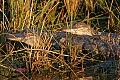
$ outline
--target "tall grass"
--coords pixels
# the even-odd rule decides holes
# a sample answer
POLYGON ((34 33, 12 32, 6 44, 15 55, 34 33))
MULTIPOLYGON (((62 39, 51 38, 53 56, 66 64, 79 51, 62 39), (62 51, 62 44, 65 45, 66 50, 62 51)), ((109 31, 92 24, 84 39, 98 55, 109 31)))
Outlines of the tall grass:
MULTIPOLYGON (((118 0, 114 0, 108 1, 110 0, 41 0, 1 0, 0 7, 0 33, 2 33, 0 36, 4 33, 2 32, 15 31, 11 33, 15 33, 22 30, 26 28, 34 30, 34 29, 44 31, 42 30, 47 30, 51 35, 52 33, 53 32, 60 31, 63 27, 67 27, 77 21, 84 22, 90 25, 97 31, 104 31, 120 33, 120 7, 119 5, 120 1, 118 0)), ((40 49, 36 50, 27 48, 26 52, 23 51, 26 50, 26 49, 23 44, 22 47, 25 49, 17 48, 17 52, 16 50, 16 46, 12 44, 8 43, 4 45, 0 44, 1 53, 0 54, 4 55, 0 62, 0 66, 6 60, 11 61, 12 65, 14 61, 14 59, 19 59, 23 61, 25 60, 27 69, 31 68, 30 69, 30 71, 31 71, 35 69, 40 73, 45 70, 50 70, 47 72, 49 72, 55 75, 58 72, 54 72, 55 69, 56 70, 61 73, 60 75, 66 74, 64 75, 67 75, 63 78, 70 79, 66 76, 70 75, 68 76, 72 75, 66 72, 71 72, 76 78, 77 76, 77 71, 74 71, 74 61, 75 61, 77 52, 76 47, 75 48, 71 46, 70 51, 70 55, 72 56, 72 60, 68 63, 65 62, 62 56, 65 54, 63 54, 64 50, 57 51, 50 51, 51 49, 51 45, 49 42, 52 38, 52 36, 48 38, 47 39, 45 35, 41 38, 43 39, 40 49), (52 57, 53 58, 49 59, 48 60, 49 57, 48 52, 52 57), (54 64, 58 66, 57 68, 50 64, 54 64), (7 50, 5 52, 3 48, 4 46, 7 50), (58 54, 61 56, 56 56, 56 54, 58 54), (51 70, 52 67, 54 70, 51 70), (16 53, 20 53, 20 55, 18 54, 16 53), (12 61, 10 60, 13 59, 12 61)), ((82 70, 83 68, 84 59, 80 59, 82 60, 77 61, 82 63, 82 70)), ((2 41, 2 36, 0 41, 1 43, 2 41)), ((76 61, 75 64, 79 64, 76 61)), ((11 67, 9 64, 8 68, 11 67)), ((85 54, 83 58, 86 56, 85 54)))
MULTIPOLYGON (((78 21, 87 22, 88 24, 95 25, 92 27, 98 27, 101 29, 105 29, 100 27, 101 25, 105 25, 102 27, 104 27, 108 30, 110 30, 117 27, 118 29, 119 21, 119 1, 115 0, 117 1, 111 0, 112 1, 102 0, 96 0, 98 1, 90 0, 52 0, 39 1, 35 0, 28 1, 20 0, 7 0, 5 1, 3 0, 1 5, 1 9, 0 10, 3 15, 1 23, 2 24, 7 27, 10 28, 16 29, 18 28, 22 29, 25 27, 30 28, 35 27, 33 28, 38 28, 42 26, 46 27, 50 29, 52 28, 54 31, 54 27, 56 29, 62 28, 60 27, 66 25, 69 23, 71 23, 71 24, 76 21, 78 21), (10 24, 7 26, 9 24, 4 25, 5 23, 5 22, 10 24), (97 22, 97 25, 94 24, 94 22, 97 22), (8 11, 9 13, 9 14, 7 13, 8 11), (9 22, 7 21, 8 19, 9 21, 9 22)), ((114 31, 119 31, 116 29, 114 29, 114 31)), ((1 26, 0 26, 3 28, 5 28, 1 26)))

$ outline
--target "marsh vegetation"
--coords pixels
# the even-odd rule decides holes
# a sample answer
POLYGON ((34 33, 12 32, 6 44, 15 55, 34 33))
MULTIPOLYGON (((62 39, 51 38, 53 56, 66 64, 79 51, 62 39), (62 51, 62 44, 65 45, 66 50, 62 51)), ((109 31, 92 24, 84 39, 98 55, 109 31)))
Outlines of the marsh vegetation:
POLYGON ((120 77, 120 73, 119 75, 117 74, 120 68, 119 61, 119 56, 115 57, 111 56, 106 55, 103 53, 99 55, 100 54, 95 54, 91 52, 84 54, 81 49, 77 48, 80 46, 72 46, 70 40, 70 38, 66 44, 67 44, 67 46, 63 46, 60 48, 54 48, 50 42, 54 39, 57 44, 57 40, 55 40, 53 34, 56 32, 61 32, 62 29, 72 25, 75 22, 83 22, 92 27, 95 31, 114 33, 120 34, 120 0, 0 0, 0 55, 0 79, 14 79, 35 80, 33 79, 40 80, 47 80, 45 79, 54 80, 52 79, 59 80, 61 79, 66 80, 72 80, 85 78, 101 80, 102 79, 108 80, 118 78, 120 77), (6 39, 6 35, 11 33, 12 34, 19 33, 25 28, 29 29, 32 32, 36 31, 36 32, 40 31, 40 33, 45 32, 49 34, 49 37, 45 34, 38 37, 41 42, 38 47, 32 47, 20 41, 11 41, 6 39))

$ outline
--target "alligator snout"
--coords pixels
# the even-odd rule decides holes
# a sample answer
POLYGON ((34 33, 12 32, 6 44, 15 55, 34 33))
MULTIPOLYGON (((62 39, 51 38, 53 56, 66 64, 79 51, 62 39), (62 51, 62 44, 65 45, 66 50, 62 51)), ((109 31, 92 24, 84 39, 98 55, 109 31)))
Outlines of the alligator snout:
POLYGON ((71 27, 63 29, 64 32, 68 32, 72 34, 81 35, 87 35, 91 36, 95 35, 95 33, 93 29, 91 28, 93 27, 89 27, 91 26, 84 24, 86 23, 77 22, 75 23, 71 26, 71 27))
POLYGON ((22 40, 25 36, 24 37, 23 33, 19 33, 17 34, 9 34, 5 37, 7 37, 7 39, 11 40, 18 41, 22 40))

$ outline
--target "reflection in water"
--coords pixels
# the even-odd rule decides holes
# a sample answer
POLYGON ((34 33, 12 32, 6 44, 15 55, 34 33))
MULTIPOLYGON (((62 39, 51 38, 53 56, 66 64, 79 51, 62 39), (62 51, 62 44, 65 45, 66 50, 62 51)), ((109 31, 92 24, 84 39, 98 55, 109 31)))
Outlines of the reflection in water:
MULTIPOLYGON (((104 62, 102 62, 98 64, 87 67, 86 66, 85 72, 77 74, 79 80, 111 80, 116 79, 118 80, 120 76, 119 74, 120 74, 118 71, 120 70, 120 67, 119 60, 116 60, 112 59, 104 62)), ((35 74, 33 75, 33 79, 37 78, 35 79, 39 80, 40 79, 46 80, 44 79, 57 80, 76 80, 76 78, 73 73, 69 72, 67 73, 68 72, 64 73, 57 73, 56 71, 48 72, 45 73, 45 71, 43 71, 39 74, 35 74)))

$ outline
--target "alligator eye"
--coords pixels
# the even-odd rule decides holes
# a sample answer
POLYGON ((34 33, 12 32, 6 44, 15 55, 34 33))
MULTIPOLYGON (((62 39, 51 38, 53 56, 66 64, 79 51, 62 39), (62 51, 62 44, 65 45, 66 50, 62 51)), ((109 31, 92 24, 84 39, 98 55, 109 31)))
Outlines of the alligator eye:
POLYGON ((26 36, 32 36, 34 34, 32 32, 26 31, 25 31, 23 35, 26 36))
POLYGON ((26 30, 23 35, 26 36, 28 33, 26 30))

